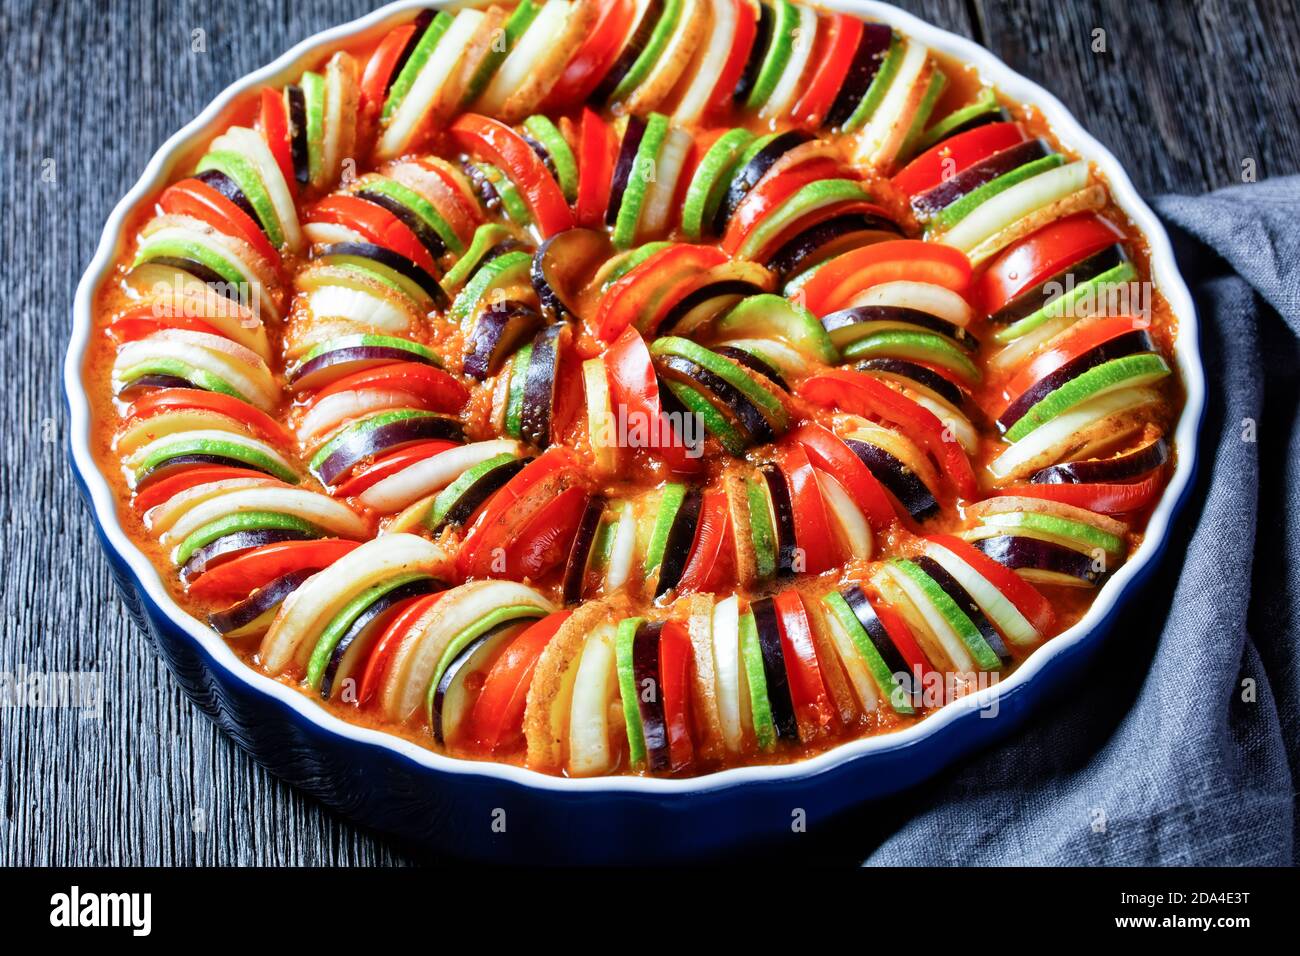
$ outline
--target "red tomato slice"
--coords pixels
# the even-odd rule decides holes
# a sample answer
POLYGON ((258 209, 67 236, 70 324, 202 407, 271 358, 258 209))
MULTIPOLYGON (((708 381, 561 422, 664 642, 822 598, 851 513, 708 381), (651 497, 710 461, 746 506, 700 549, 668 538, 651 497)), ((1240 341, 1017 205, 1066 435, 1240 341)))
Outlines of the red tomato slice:
POLYGON ((291 194, 296 197, 297 184, 293 166, 288 112, 283 91, 268 87, 261 91, 260 120, 261 131, 275 160, 283 178, 291 194))
POLYGON ((432 174, 440 191, 434 195, 426 194, 426 198, 435 205, 456 234, 465 244, 469 244, 477 227, 483 220, 482 211, 475 196, 469 190, 468 184, 455 169, 429 158, 414 159, 415 165, 432 174))
POLYGON ((752 231, 774 210, 802 187, 818 180, 836 178, 844 173, 844 166, 834 159, 824 158, 806 163, 762 182, 747 195, 733 214, 721 243, 722 247, 729 255, 733 255, 752 231))
POLYGON ((379 118, 396 65, 416 31, 416 25, 412 23, 394 28, 382 39, 369 58, 360 83, 359 106, 361 113, 367 117, 369 122, 376 122, 379 118))
POLYGON ((682 284, 704 271, 727 261, 728 256, 714 246, 677 244, 657 252, 609 286, 602 297, 595 317, 596 335, 604 341, 612 342, 630 326, 634 326, 644 334, 652 334, 659 321, 677 300, 671 295, 676 289, 686 294, 682 284))
POLYGON ((667 621, 662 628, 659 645, 660 659, 660 677, 672 772, 682 771, 693 762, 694 752, 690 732, 690 666, 692 657, 690 640, 686 629, 680 622, 667 621))
POLYGON ((1028 582, 1015 572, 984 554, 963 539, 950 535, 942 534, 930 536, 931 540, 945 547, 964 561, 996 587, 1026 618, 1043 636, 1050 636, 1055 628, 1056 620, 1055 612, 1050 602, 1028 582))
POLYGON ((133 503, 138 512, 143 513, 184 491, 197 485, 234 478, 251 478, 268 479, 267 475, 255 470, 233 466, 211 465, 198 465, 150 483, 136 495, 133 503))
POLYGON ((412 626, 448 592, 440 591, 435 593, 412 598, 391 621, 377 640, 370 652, 360 683, 358 693, 358 706, 365 706, 378 691, 385 678, 393 657, 412 626))
POLYGON ((825 503, 807 452, 798 444, 785 444, 778 449, 778 460, 790 491, 794 517, 796 543, 804 559, 804 572, 817 575, 841 562, 839 548, 827 515, 825 503))
POLYGON ((370 242, 386 248, 412 261, 432 275, 437 275, 437 268, 430 253, 411 229, 390 211, 358 197, 345 194, 335 194, 320 200, 307 211, 306 221, 340 225, 358 232, 370 242))
POLYGON ((520 509, 520 503, 530 491, 567 470, 578 472, 578 458, 565 446, 554 446, 528 464, 485 502, 471 519, 457 556, 456 569, 462 579, 472 576, 492 576, 494 552, 498 547, 504 550, 513 540, 521 524, 527 521, 537 509, 520 509))
POLYGON ((345 482, 329 489, 329 495, 338 498, 349 498, 359 495, 380 481, 403 470, 413 464, 425 460, 452 448, 460 447, 457 443, 440 440, 431 440, 407 446, 378 459, 353 475, 345 482))
POLYGON ((617 148, 609 126, 599 114, 588 107, 584 106, 579 127, 579 181, 575 213, 577 224, 586 228, 603 229, 605 212, 608 206, 617 148))
POLYGON ((893 608, 879 599, 868 595, 868 600, 893 644, 908 665, 911 673, 915 675, 918 670, 923 678, 934 670, 902 616, 893 608))
POLYGON ((435 411, 458 412, 469 398, 469 392, 462 383, 445 371, 424 363, 416 362, 396 362, 356 372, 332 383, 313 394, 309 407, 329 395, 366 389, 392 389, 405 392, 418 399, 423 406, 435 411))
POLYGON ((566 489, 544 504, 519 529, 518 533, 512 536, 506 550, 505 569, 503 576, 514 579, 539 579, 567 557, 589 498, 588 490, 578 485, 566 489))
POLYGON ((283 425, 265 413, 241 400, 225 394, 186 388, 166 388, 152 391, 133 402, 129 411, 129 421, 137 421, 165 412, 186 409, 206 410, 227 416, 243 423, 258 437, 287 449, 295 448, 295 441, 283 425))
POLYGON ((757 32, 759 13, 757 5, 753 0, 733 0, 736 10, 736 28, 730 52, 721 72, 707 108, 709 113, 729 113, 733 96, 749 57, 757 32))
POLYGON ((179 181, 166 189, 159 198, 158 205, 166 213, 193 217, 210 225, 218 231, 246 243, 278 270, 281 264, 280 256, 258 224, 236 204, 201 180, 192 178, 179 181))
POLYGON ((1054 347, 1038 355, 1018 370, 1001 390, 1009 405, 1040 380, 1096 347, 1127 333, 1147 327, 1146 320, 1131 316, 1117 316, 1105 318, 1085 326, 1054 347))
POLYGON ((1001 122, 980 126, 941 142, 913 160, 893 177, 892 183, 910 198, 926 191, 995 153, 1026 140, 1026 134, 1016 122, 1001 122))
POLYGON ((933 413, 867 374, 847 369, 828 369, 805 380, 795 389, 798 395, 816 404, 870 417, 880 418, 896 426, 911 438, 920 441, 962 498, 973 500, 980 495, 973 469, 963 449, 955 440, 946 441, 944 425, 933 413))
POLYGON ((823 469, 843 485, 867 517, 873 529, 878 532, 886 530, 896 519, 894 507, 884 488, 867 467, 844 441, 828 429, 814 422, 806 422, 789 434, 788 440, 801 444, 814 466, 823 469))
POLYGON ((241 600, 256 590, 284 575, 303 569, 323 569, 359 546, 359 542, 335 538, 327 538, 307 541, 291 541, 269 544, 241 554, 203 573, 189 585, 188 594, 199 601, 241 600))
POLYGON ((473 113, 460 116, 449 130, 450 137, 463 150, 480 156, 501 167, 523 194, 533 214, 534 219, 543 239, 574 226, 573 217, 558 184, 535 152, 512 128, 494 119, 473 113))
POLYGON ((711 490, 704 494, 695 536, 687 563, 677 587, 678 593, 683 594, 705 590, 705 586, 712 581, 727 542, 730 523, 729 510, 726 493, 720 490, 711 490))
POLYGON ((936 284, 964 295, 971 280, 971 265, 965 254, 958 249, 938 243, 915 240, 892 240, 861 247, 832 259, 815 273, 799 291, 803 304, 819 317, 844 307, 851 298, 871 286, 887 282, 904 280, 936 284))
POLYGON ((222 336, 220 332, 201 319, 183 315, 154 315, 154 302, 136 307, 109 325, 108 331, 117 342, 122 343, 137 341, 164 329, 178 329, 222 336))
POLYGON ((809 740, 832 728, 837 723, 835 711, 822 679, 811 628, 803 601, 798 591, 791 589, 778 594, 773 601, 777 612, 783 655, 788 675, 791 696, 802 739, 809 740))
POLYGON ((984 309, 990 314, 998 312, 1019 295, 1094 254, 1125 239, 1123 232, 1111 222, 1090 211, 1066 217, 1051 223, 1012 246, 993 260, 979 281, 977 292, 984 309))
POLYGON ((819 129, 846 77, 864 29, 862 21, 853 16, 838 13, 830 15, 830 23, 819 32, 818 45, 813 55, 814 71, 807 84, 805 91, 792 110, 792 121, 811 129, 819 129))
POLYGON ((1072 505, 1105 514, 1116 515, 1141 511, 1155 501, 1163 487, 1162 476, 1157 473, 1132 483, 1111 483, 1049 484, 1027 483, 1008 486, 997 490, 994 494, 1034 497, 1072 505))
POLYGON ((630 435, 640 433, 647 434, 650 447, 656 450, 672 471, 682 474, 695 474, 703 468, 703 456, 692 457, 690 451, 665 418, 657 380, 648 349, 636 328, 628 326, 604 355, 615 418, 618 427, 630 435))
POLYGON ((545 99, 542 111, 562 111, 587 100, 614 64, 631 30, 635 29, 633 0, 608 0, 601 4, 597 19, 591 31, 571 59, 545 99))
POLYGON ((491 752, 509 743, 521 733, 527 695, 538 660, 546 647, 573 611, 564 610, 550 614, 531 625, 509 643, 488 671, 481 691, 471 713, 472 736, 486 751, 491 752))

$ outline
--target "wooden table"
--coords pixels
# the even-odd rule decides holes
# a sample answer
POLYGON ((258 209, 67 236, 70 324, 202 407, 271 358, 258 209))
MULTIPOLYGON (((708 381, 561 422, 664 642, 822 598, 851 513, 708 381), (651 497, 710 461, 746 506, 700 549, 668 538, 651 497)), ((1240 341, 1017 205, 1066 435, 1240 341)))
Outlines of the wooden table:
MULTIPOLYGON (((3 129, 5 344, 0 353, 5 435, 0 580, 5 627, 0 672, 100 671, 107 699, 102 718, 86 719, 67 709, 0 710, 0 864, 385 864, 411 861, 409 856, 298 794, 251 762, 183 698, 141 634, 128 624, 66 462, 60 375, 73 292, 111 207, 132 184, 158 145, 228 84, 315 32, 366 12, 365 0, 146 3, 135 0, 100 5, 10 0, 0 10, 0 33, 7 38, 7 63, 0 76, 3 129)), ((1247 169, 1260 179, 1300 170, 1300 84, 1296 82, 1300 33, 1291 3, 1226 0, 905 0, 901 5, 946 28, 978 39, 1018 70, 1048 87, 1118 156, 1142 191, 1197 193, 1241 181, 1247 169)), ((847 840, 811 838, 811 854, 851 861, 870 848, 847 840)))

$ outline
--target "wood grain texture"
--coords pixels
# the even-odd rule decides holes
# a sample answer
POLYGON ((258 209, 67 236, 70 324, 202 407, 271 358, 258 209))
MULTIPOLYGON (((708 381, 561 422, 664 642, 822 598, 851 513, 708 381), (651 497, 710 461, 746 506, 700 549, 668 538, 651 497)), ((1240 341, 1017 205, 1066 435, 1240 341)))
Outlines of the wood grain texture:
MULTIPOLYGON (((157 146, 227 85, 316 31, 367 12, 363 0, 153 2, 126 0, 99 5, 9 0, 0 9, 8 68, 0 73, 3 145, 4 346, 1 350, 5 478, 0 483, 0 602, 6 626, 0 649, 0 672, 98 671, 103 677, 103 716, 87 719, 69 708, 0 710, 0 863, 65 865, 212 864, 360 865, 411 862, 411 858, 283 785, 249 760, 189 705, 123 612, 65 459, 60 375, 73 292, 111 207, 134 181, 157 146), (191 52, 196 30, 203 30, 205 52, 191 52)), ((1015 67, 1053 89, 1098 137, 1113 148, 1143 190, 1197 192, 1239 180, 1242 159, 1255 158, 1259 177, 1295 172, 1298 162, 1297 24, 1284 3, 1197 2, 916 0, 900 4, 939 25, 982 40, 1015 67), (1108 53, 1090 52, 1091 30, 1106 29, 1108 53)), ((824 834, 809 837, 806 853, 847 862, 861 857, 870 847, 824 834)), ((898 820, 903 810, 884 808, 882 820, 898 820)))

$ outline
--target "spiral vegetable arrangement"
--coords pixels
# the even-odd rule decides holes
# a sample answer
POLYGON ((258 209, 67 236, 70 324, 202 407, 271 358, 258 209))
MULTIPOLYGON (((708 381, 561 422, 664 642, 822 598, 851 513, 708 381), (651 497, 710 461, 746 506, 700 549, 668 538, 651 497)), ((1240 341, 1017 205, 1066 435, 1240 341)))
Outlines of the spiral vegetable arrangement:
POLYGON ((88 386, 103 391, 104 467, 118 473, 139 533, 185 602, 259 667, 335 708, 461 756, 514 761, 545 772, 687 774, 811 753, 847 738, 898 728, 1001 675, 1077 618, 1133 545, 1168 473, 1167 428, 1179 410, 1167 315, 1112 306, 1145 271, 1142 252, 1087 162, 1063 155, 1027 109, 1015 116, 990 89, 958 89, 955 69, 887 26, 782 0, 525 0, 516 7, 421 12, 380 39, 363 64, 341 51, 285 89, 266 89, 150 211, 99 308, 104 334, 88 386))

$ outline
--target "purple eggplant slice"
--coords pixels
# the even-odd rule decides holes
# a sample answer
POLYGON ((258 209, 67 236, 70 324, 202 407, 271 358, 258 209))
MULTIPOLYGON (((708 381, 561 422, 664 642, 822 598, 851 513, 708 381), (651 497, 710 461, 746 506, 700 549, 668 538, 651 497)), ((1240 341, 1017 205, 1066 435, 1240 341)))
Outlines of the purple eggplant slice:
POLYGON ((779 624, 773 598, 768 597, 754 602, 749 606, 757 629, 770 707, 778 738, 798 742, 799 736, 780 636, 779 624))
POLYGON ((410 208, 403 203, 383 193, 362 189, 355 193, 356 197, 386 210, 408 227, 436 262, 446 253, 445 243, 435 230, 410 208))
POLYGON ((1095 278, 1127 261, 1128 257, 1121 244, 1115 244, 1059 272, 1043 282, 1020 294, 989 319, 996 324, 1008 325, 1027 317, 1040 310, 1065 293, 1095 278))
POLYGON ((1010 404, 997 419, 997 426, 1005 433, 1035 405, 1049 394, 1080 375, 1101 364, 1136 353, 1153 351, 1153 344, 1146 330, 1136 329, 1120 335, 1091 349, 1038 380, 1010 404))
MULTIPOLYGON (((346 678, 348 674, 340 674, 339 669, 349 650, 360 640, 371 642, 377 637, 389 613, 399 604, 409 598, 431 593, 445 588, 445 584, 431 577, 407 582, 382 595, 363 610, 336 644, 322 676, 319 694, 323 700, 330 700, 336 678, 346 678)), ((363 650, 358 643, 357 648, 363 650)))
POLYGON ((903 323, 944 336, 964 350, 972 353, 978 351, 979 342, 973 335, 963 328, 920 310, 897 306, 872 305, 849 308, 830 313, 822 318, 822 324, 837 345, 844 345, 853 340, 851 329, 857 325, 872 322, 892 322, 903 323))
POLYGON ((326 351, 294 368, 290 374, 290 384, 299 387, 311 387, 303 384, 308 378, 330 368, 343 364, 353 365, 349 372, 387 363, 412 361, 430 364, 421 354, 409 350, 396 347, 372 345, 353 345, 326 351))
POLYGON ((445 307, 450 300, 435 277, 413 261, 387 248, 370 243, 343 242, 331 245, 322 249, 316 258, 324 260, 340 256, 368 259, 396 272, 416 285, 440 308, 445 307))
POLYGON ((720 345, 713 348, 714 351, 761 375, 783 390, 788 392, 790 389, 780 372, 765 359, 751 350, 731 345, 720 345))
POLYGON ((690 327, 680 329, 681 333, 686 333, 707 323, 727 312, 742 298, 762 294, 765 290, 753 283, 743 280, 731 279, 714 282, 695 290, 684 297, 667 312, 660 325, 659 334, 678 334, 678 327, 687 316, 692 316, 690 327), (706 309, 702 308, 707 304, 712 307, 706 309))
POLYGON ((788 240, 776 249, 764 264, 784 281, 834 256, 871 243, 904 236, 901 228, 891 220, 868 213, 848 213, 825 220, 809 227, 788 240))
POLYGON ((231 557, 236 554, 267 545, 289 541, 309 540, 317 536, 303 531, 271 528, 267 529, 237 531, 215 539, 195 551, 181 569, 180 577, 187 582, 205 571, 214 560, 220 557, 231 557))
POLYGON ((1093 459, 1062 463, 1044 468, 1032 475, 1029 482, 1040 484, 1075 484, 1120 482, 1138 477, 1163 466, 1169 459, 1169 446, 1165 437, 1161 436, 1138 448, 1117 456, 1105 459, 1093 459))
POLYGON ((904 359, 882 357, 869 359, 856 364, 855 368, 864 372, 907 379, 939 395, 960 411, 964 406, 964 397, 961 390, 954 382, 923 365, 904 359))
POLYGON ((733 103, 743 104, 748 98, 756 82, 771 41, 774 24, 774 15, 769 5, 759 1, 759 20, 756 26, 756 31, 747 60, 732 96, 733 103))
POLYGON ((543 328, 534 337, 525 379, 521 420, 521 435, 527 441, 541 449, 549 447, 551 440, 551 423, 559 365, 563 349, 572 333, 568 324, 560 323, 543 328))
POLYGON ((1040 139, 1029 140, 1000 151, 987 159, 943 181, 929 190, 912 198, 911 205, 918 218, 925 219, 935 216, 945 208, 981 186, 1026 164, 1048 156, 1052 151, 1046 142, 1040 139))
POLYGON ((865 23, 862 35, 846 76, 823 124, 829 128, 838 128, 849 120, 865 95, 880 68, 893 40, 892 30, 888 25, 877 23, 865 23))
POLYGON ((457 419, 447 416, 429 414, 403 418, 357 429, 337 444, 313 470, 322 483, 331 485, 348 473, 358 464, 404 445, 418 441, 437 440, 464 441, 463 427, 457 419))
POLYGON ((860 586, 854 585, 840 594, 867 634, 873 645, 900 687, 909 698, 913 695, 913 675, 907 663, 895 645, 860 586))
POLYGON ((754 155, 744 167, 733 177, 723 201, 720 205, 713 224, 715 234, 723 235, 732 215, 746 196, 780 158, 794 148, 810 141, 814 138, 812 134, 802 130, 789 130, 774 137, 754 155))
MULTIPOLYGON (((636 156, 646 129, 646 122, 638 116, 632 115, 628 119, 613 173, 609 203, 606 212, 606 226, 615 226, 625 191, 632 173, 636 156)), ((652 0, 652 4, 661 0, 652 0)))
POLYGON ((462 370, 466 375, 481 381, 497 373, 506 359, 514 352, 521 343, 536 333, 542 323, 541 315, 530 304, 513 299, 505 302, 491 305, 479 313, 469 340, 462 370))
POLYGON ((407 41, 395 62, 393 69, 385 85, 385 97, 406 64, 433 19, 433 11, 429 9, 423 9, 413 21, 415 29, 407 41))
POLYGON ((939 506, 934 494, 915 472, 890 453, 872 443, 855 439, 848 439, 846 443, 879 481, 916 521, 924 520, 937 513, 939 506))
POLYGON ((545 241, 534 254, 531 270, 531 281, 540 301, 543 315, 549 323, 578 317, 577 300, 579 294, 600 265, 614 254, 613 246, 606 232, 579 228, 574 228, 556 234, 545 241))
POLYGON ((1076 579, 1090 585, 1098 585, 1108 572, 1096 567, 1089 556, 1056 543, 1022 536, 1005 535, 976 540, 973 545, 989 557, 1014 570, 1076 579))
POLYGON ((466 692, 466 679, 473 673, 486 667, 504 643, 511 640, 522 628, 518 619, 503 622, 472 641, 446 666, 434 692, 430 716, 431 732, 440 745, 455 737, 472 702, 466 692))
POLYGON ((782 474, 775 464, 766 463, 758 468, 767 486, 773 510, 777 549, 777 577, 786 577, 794 575, 797 546, 792 503, 788 487, 782 474))
POLYGON ((250 624, 268 611, 278 606, 304 582, 321 569, 299 569, 275 579, 253 592, 244 600, 209 615, 209 623, 218 633, 225 634, 235 631, 250 624))
POLYGON ((265 234, 266 228, 252 205, 237 184, 227 174, 215 169, 212 169, 197 173, 193 177, 203 182, 230 201, 248 216, 259 228, 265 234))
POLYGON ((671 759, 660 675, 660 642, 663 624, 659 622, 646 622, 639 626, 633 640, 633 668, 639 713, 641 718, 649 768, 653 772, 661 772, 670 769, 671 759))
POLYGON ((217 454, 195 453, 180 455, 164 460, 138 476, 134 488, 137 493, 143 490, 148 484, 191 467, 202 465, 219 465, 270 473, 246 461, 217 454))
POLYGON ((594 103, 607 103, 619 85, 645 50, 664 11, 665 0, 651 0, 646 5, 641 19, 633 31, 622 52, 588 99, 594 103))
POLYGON ((677 586, 685 570, 696 532, 702 504, 702 491, 697 487, 692 487, 687 490, 669 531, 654 596, 660 597, 677 586))
POLYGON ((971 621, 1004 666, 1010 663, 1012 658, 1001 636, 966 589, 941 565, 931 557, 922 555, 912 560, 942 589, 971 621))
POLYGON ((688 359, 675 355, 664 355, 656 358, 655 366, 665 378, 689 384, 712 399, 711 403, 736 421, 754 443, 763 444, 775 441, 777 437, 770 424, 755 404, 738 389, 711 371, 688 359))
POLYGON ((124 383, 115 393, 116 397, 126 400, 132 400, 141 393, 149 390, 167 388, 178 388, 193 389, 203 391, 196 384, 182 377, 163 374, 147 374, 124 383))
POLYGON ((309 152, 307 140, 307 126, 305 96, 300 86, 290 85, 285 88, 285 97, 289 123, 291 160, 294 172, 294 177, 298 184, 306 186, 310 180, 309 152))
POLYGON ((187 273, 206 285, 216 294, 244 306, 245 294, 239 284, 230 282, 214 270, 195 259, 179 256, 171 256, 159 255, 148 258, 147 262, 168 267, 187 273))
POLYGON ((565 605, 571 607, 581 602, 584 584, 593 546, 607 501, 603 495, 592 495, 588 500, 566 560, 562 589, 562 598, 565 605))

